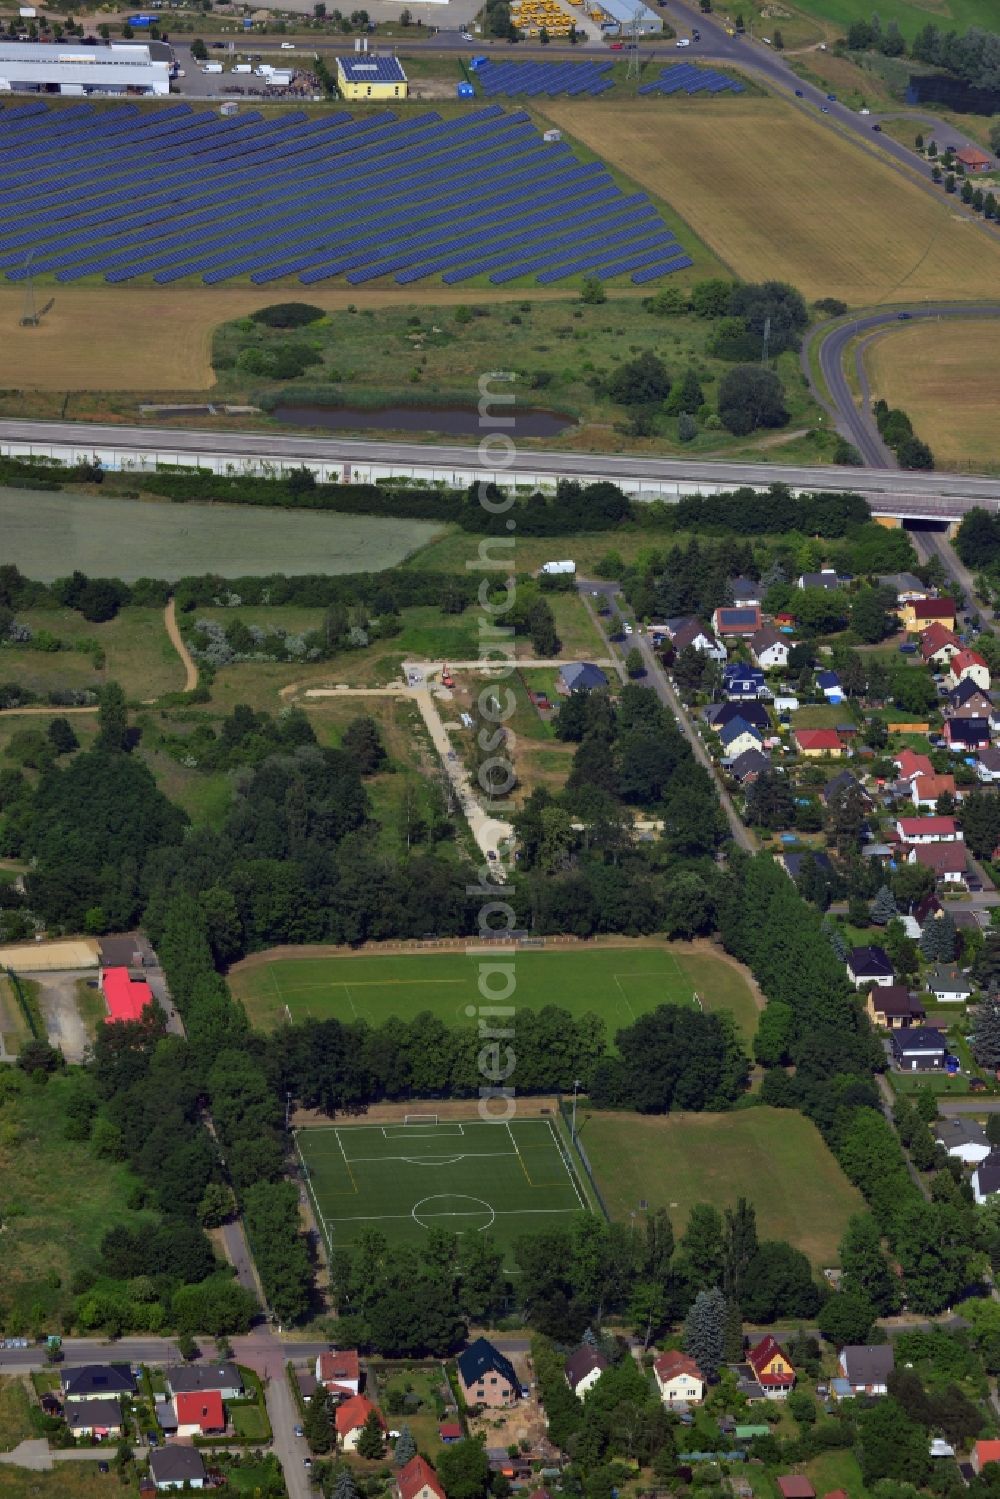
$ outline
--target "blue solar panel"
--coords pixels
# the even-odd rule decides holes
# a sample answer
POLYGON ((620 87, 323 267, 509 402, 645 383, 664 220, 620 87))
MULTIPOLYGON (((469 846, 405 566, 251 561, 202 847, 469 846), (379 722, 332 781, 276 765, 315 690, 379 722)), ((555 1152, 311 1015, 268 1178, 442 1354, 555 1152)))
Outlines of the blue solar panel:
POLYGON ((745 85, 714 70, 705 69, 686 62, 665 66, 656 79, 643 85, 638 91, 641 95, 661 94, 667 96, 682 92, 690 96, 705 92, 714 95, 727 91, 742 93, 745 85))

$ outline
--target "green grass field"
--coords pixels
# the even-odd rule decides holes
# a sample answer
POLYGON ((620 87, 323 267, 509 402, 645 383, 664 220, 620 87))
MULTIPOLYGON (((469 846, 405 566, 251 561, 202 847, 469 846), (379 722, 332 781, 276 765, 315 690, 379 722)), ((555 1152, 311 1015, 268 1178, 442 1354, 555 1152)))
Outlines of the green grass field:
POLYGON ((838 1265, 838 1246, 849 1217, 865 1207, 860 1194, 849 1183, 813 1124, 800 1113, 761 1107, 731 1113, 654 1116, 585 1112, 578 1130, 604 1201, 613 1218, 624 1218, 644 1198, 651 1208, 667 1208, 677 1235, 681 1234, 692 1206, 708 1201, 721 1210, 745 1195, 755 1206, 760 1238, 786 1240, 805 1253, 816 1267, 838 1265))
POLYGON ((488 1232, 505 1251, 522 1235, 566 1222, 572 1215, 591 1210, 568 1165, 554 1123, 548 1119, 523 1119, 501 1124, 474 1118, 464 1121, 337 1126, 299 1131, 296 1137, 316 1211, 328 1247, 350 1247, 365 1229, 378 1228, 392 1242, 420 1245, 430 1229, 440 1228, 463 1234, 488 1232))
MULTIPOLYGON (((480 959, 472 953, 425 953, 384 956, 341 956, 270 958, 265 954, 236 965, 229 975, 233 993, 246 1007, 253 1024, 263 1028, 308 1017, 366 1021, 375 1026, 394 1016, 408 1019, 427 1010, 449 1025, 465 1025, 481 1003, 478 985, 480 959)), ((743 1036, 752 1035, 758 1018, 753 996, 741 971, 708 953, 686 951, 681 945, 637 943, 611 947, 521 952, 512 955, 516 978, 515 1006, 535 1010, 554 1004, 577 1016, 596 1012, 605 1022, 609 1036, 662 1003, 692 1004, 695 991, 706 1010, 730 1009, 743 1036)))

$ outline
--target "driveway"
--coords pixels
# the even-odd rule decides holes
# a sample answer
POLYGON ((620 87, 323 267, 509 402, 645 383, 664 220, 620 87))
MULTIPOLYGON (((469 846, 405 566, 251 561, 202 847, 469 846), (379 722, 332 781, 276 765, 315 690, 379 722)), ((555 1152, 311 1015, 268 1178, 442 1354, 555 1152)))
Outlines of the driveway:
POLYGON ((40 985, 38 1000, 50 1045, 60 1048, 68 1063, 81 1064, 90 1045, 90 1038, 80 1013, 77 999, 76 984, 81 979, 93 980, 96 976, 93 969, 32 974, 31 978, 40 985))

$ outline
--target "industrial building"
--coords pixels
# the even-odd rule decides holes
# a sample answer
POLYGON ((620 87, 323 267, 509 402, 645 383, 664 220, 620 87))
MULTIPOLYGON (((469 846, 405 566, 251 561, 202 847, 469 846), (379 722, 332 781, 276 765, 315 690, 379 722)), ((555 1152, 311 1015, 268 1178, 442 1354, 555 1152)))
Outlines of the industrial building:
POLYGON ((384 100, 406 98, 408 94, 408 82, 402 66, 396 57, 379 55, 362 52, 353 56, 337 58, 337 83, 341 96, 346 100, 384 100))
POLYGON ((663 21, 661 16, 639 0, 592 0, 588 0, 586 7, 593 19, 600 21, 602 31, 609 35, 625 35, 630 33, 634 27, 639 35, 649 35, 663 33, 663 21))
POLYGON ((0 92, 55 93, 77 96, 94 94, 115 95, 169 95, 170 61, 153 58, 147 44, 114 44, 102 47, 42 43, 0 42, 0 92))

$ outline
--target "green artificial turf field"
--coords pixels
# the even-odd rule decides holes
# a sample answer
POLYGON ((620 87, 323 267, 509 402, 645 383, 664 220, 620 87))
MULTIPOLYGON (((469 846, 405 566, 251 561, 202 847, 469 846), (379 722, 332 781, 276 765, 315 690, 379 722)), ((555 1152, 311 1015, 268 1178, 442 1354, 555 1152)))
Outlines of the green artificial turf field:
POLYGON ((428 1108, 407 1117, 410 1122, 322 1127, 298 1131, 296 1140, 318 1221, 329 1249, 352 1246, 365 1229, 378 1228, 390 1242, 421 1244, 432 1227, 470 1234, 489 1232, 504 1252, 521 1235, 566 1222, 569 1216, 591 1209, 569 1165, 554 1122, 548 1119, 525 1119, 503 1122, 437 1120, 428 1108))
MULTIPOLYGON (((478 984, 481 958, 474 952, 418 953, 383 956, 254 957, 234 967, 229 977, 234 996, 244 1003, 252 1023, 263 1028, 307 1018, 363 1019, 376 1026, 393 1016, 409 1018, 427 1010, 449 1025, 467 1024, 482 1002, 478 984)), ((508 1003, 534 1011, 553 1004, 577 1016, 595 1012, 605 1021, 609 1038, 640 1015, 664 1003, 693 1004, 695 994, 707 1010, 730 1010, 743 1037, 752 1037, 758 1018, 753 996, 741 971, 708 952, 694 952, 678 944, 625 943, 620 946, 512 952, 501 960, 513 963, 516 987, 508 1003)))

